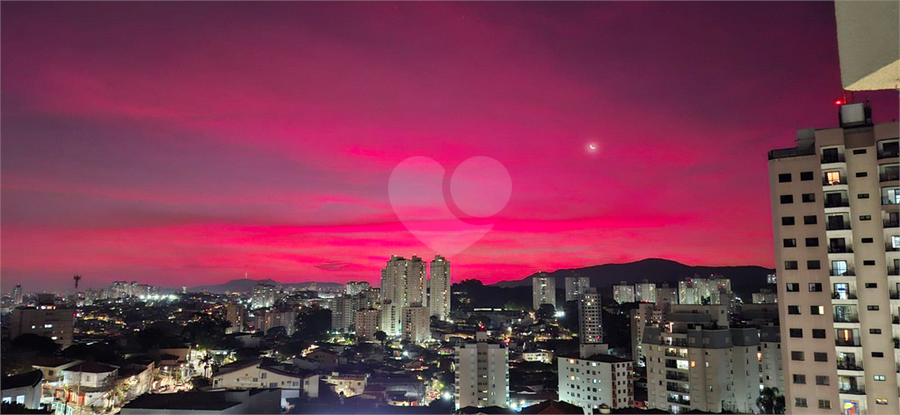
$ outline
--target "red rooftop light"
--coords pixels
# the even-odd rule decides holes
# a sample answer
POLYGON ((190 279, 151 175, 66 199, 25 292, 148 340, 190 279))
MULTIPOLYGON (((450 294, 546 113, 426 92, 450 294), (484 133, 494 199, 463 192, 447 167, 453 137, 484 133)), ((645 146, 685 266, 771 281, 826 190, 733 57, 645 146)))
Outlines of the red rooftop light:
POLYGON ((844 103, 842 99, 835 100, 835 105, 843 105, 844 103))

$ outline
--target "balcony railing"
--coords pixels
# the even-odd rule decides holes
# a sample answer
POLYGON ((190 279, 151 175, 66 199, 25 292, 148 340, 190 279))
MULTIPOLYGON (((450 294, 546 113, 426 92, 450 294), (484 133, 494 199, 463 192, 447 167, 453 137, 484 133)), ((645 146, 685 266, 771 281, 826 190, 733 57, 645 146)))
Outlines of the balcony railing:
POLYGON ((834 246, 836 247, 829 246, 828 249, 828 253, 853 253, 853 249, 849 247, 843 246, 845 247, 840 247, 834 246))
POLYGON ((898 315, 893 315, 892 318, 892 324, 900 324, 900 317, 896 316, 898 315))
POLYGON ((841 387, 843 388, 839 388, 839 393, 848 394, 861 395, 865 395, 865 389, 863 388, 847 388, 841 387))
POLYGON ((768 156, 768 160, 790 157, 794 157, 808 155, 815 155, 815 147, 813 146, 804 149, 794 148, 778 149, 769 151, 768 156))
POLYGON ((847 230, 851 229, 851 226, 849 222, 843 222, 845 223, 837 224, 833 224, 827 223, 826 226, 826 230, 847 230))
POLYGON ((891 299, 895 300, 900 299, 900 292, 896 291, 890 291, 889 293, 890 299, 891 299))
POLYGON ((821 158, 821 163, 823 164, 836 163, 843 162, 845 161, 845 157, 843 154, 839 154, 835 156, 832 155, 826 156, 823 155, 821 158))
POLYGON ((896 268, 890 268, 890 266, 887 270, 887 275, 900 275, 900 269, 896 268))
POLYGON ((688 381, 690 377, 686 374, 678 372, 668 371, 666 373, 666 378, 667 380, 688 381))
POLYGON ((827 201, 826 199, 824 206, 826 208, 848 207, 849 207, 849 200, 833 201, 827 201))
POLYGON ((679 397, 674 397, 668 396, 667 398, 667 402, 672 403, 683 405, 690 405, 690 399, 686 399, 679 397))
POLYGON ((900 227, 900 220, 888 220, 890 219, 882 221, 885 228, 895 227, 900 227))
POLYGON ((830 272, 830 276, 855 276, 855 269, 839 270, 831 269, 830 272))
POLYGON ((857 298, 857 294, 855 293, 843 293, 833 292, 832 295, 832 299, 837 300, 856 300, 857 298))
POLYGON ((883 174, 879 175, 880 182, 895 181, 900 180, 900 175, 896 174, 887 173, 883 174))
POLYGON ((859 319, 858 315, 840 316, 835 315, 833 319, 833 322, 840 323, 858 323, 859 319))
POLYGON ((837 369, 841 370, 860 371, 864 371, 863 367, 861 363, 845 362, 838 362, 837 365, 837 369))
POLYGON ((897 205, 898 203, 897 199, 896 198, 884 197, 882 199, 882 205, 897 205))
POLYGON ((854 347, 858 347, 862 345, 861 344, 858 338, 847 340, 836 338, 835 342, 836 346, 854 347))
POLYGON ((822 182, 823 182, 823 186, 842 185, 846 185, 847 181, 846 177, 841 177, 840 179, 836 180, 829 180, 828 178, 824 178, 822 182))
POLYGON ((677 369, 677 363, 674 361, 666 361, 665 366, 667 368, 677 369))
POLYGON ((891 150, 887 151, 881 150, 883 151, 878 151, 878 159, 890 158, 894 158, 900 156, 900 152, 899 154, 897 150, 891 150))
POLYGON ((677 383, 667 383, 666 388, 666 390, 671 392, 686 393, 690 393, 690 388, 677 383))
POLYGON ((892 252, 900 250, 900 248, 894 248, 890 242, 887 243, 885 243, 885 251, 888 252, 892 252))

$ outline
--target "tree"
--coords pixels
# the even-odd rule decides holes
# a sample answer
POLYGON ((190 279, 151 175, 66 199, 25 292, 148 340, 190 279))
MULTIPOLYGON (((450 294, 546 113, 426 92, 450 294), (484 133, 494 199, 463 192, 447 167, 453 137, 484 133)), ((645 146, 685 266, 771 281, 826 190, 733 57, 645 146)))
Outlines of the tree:
POLYGON ((11 341, 11 349, 14 351, 33 351, 40 355, 52 355, 60 350, 60 345, 55 342, 50 338, 29 333, 25 333, 17 337, 11 341))
POLYGON ((382 346, 384 346, 384 343, 387 338, 387 334, 383 331, 379 330, 374 333, 374 338, 380 342, 381 342, 382 346))
POLYGON ((209 379, 205 377, 195 376, 197 377, 194 377, 190 380, 192 387, 193 390, 198 390, 204 387, 208 387, 211 384, 209 379))
POLYGON ((778 388, 772 387, 773 388, 765 387, 760 393, 760 395, 756 402, 762 413, 769 414, 783 414, 785 411, 785 399, 783 395, 780 395, 778 388))
POLYGON ((555 317, 555 308, 553 305, 544 303, 540 305, 536 313, 536 317, 541 320, 549 320, 555 317))

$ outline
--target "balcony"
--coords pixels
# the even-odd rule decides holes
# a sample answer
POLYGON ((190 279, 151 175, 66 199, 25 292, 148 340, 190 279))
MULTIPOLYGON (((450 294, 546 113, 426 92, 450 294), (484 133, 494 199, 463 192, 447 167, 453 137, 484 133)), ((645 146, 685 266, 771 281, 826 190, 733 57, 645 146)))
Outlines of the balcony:
POLYGON ((893 247, 891 243, 889 242, 887 243, 885 243, 885 252, 891 252, 900 251, 900 249, 893 247))
POLYGON ((890 299, 895 300, 896 300, 900 299, 900 292, 896 291, 890 291, 889 293, 890 299))
POLYGON ((826 224, 826 230, 830 231, 835 230, 850 230, 851 226, 849 222, 845 222, 843 223, 836 224, 832 224, 830 223, 826 224))
POLYGON ((844 247, 838 246, 829 246, 828 249, 828 253, 853 253, 853 249, 849 247, 843 246, 844 247))
POLYGON ((887 275, 900 275, 900 269, 896 268, 890 268, 890 266, 887 270, 887 275))
POLYGON ((667 360, 665 364, 665 366, 666 368, 677 369, 677 363, 673 360, 667 360))
POLYGON ((878 155, 877 157, 878 159, 893 158, 900 156, 900 154, 898 154, 898 150, 894 149, 890 150, 884 150, 878 151, 878 155))
POLYGON ((842 387, 840 388, 839 389, 839 393, 846 394, 861 395, 865 395, 865 389, 863 388, 858 388, 842 387))
POLYGON ((860 347, 861 345, 859 338, 852 339, 848 340, 837 338, 835 340, 835 345, 837 346, 850 347, 860 347))
POLYGON ((892 220, 888 219, 883 221, 884 228, 888 228, 895 227, 893 228, 900 227, 900 220, 892 220))
POLYGON ((844 162, 845 162, 845 156, 842 154, 838 154, 836 155, 823 155, 821 158, 821 164, 839 163, 844 162))
POLYGON ((815 147, 814 147, 802 148, 804 149, 794 148, 778 149, 769 151, 768 156, 769 161, 770 160, 790 157, 794 157, 808 155, 815 155, 815 147))
POLYGON ((832 295, 832 299, 835 300, 856 300, 857 298, 857 294, 855 293, 851 293, 833 292, 832 295))
POLYGON ((884 197, 882 199, 882 205, 897 205, 898 203, 897 199, 896 198, 884 197))
POLYGON ((894 315, 892 317, 892 324, 900 324, 900 316, 894 315))
POLYGON ((828 208, 849 207, 849 200, 843 200, 839 201, 835 200, 830 201, 826 200, 824 206, 826 208, 828 208))
POLYGON ((846 177, 842 177, 838 180, 829 180, 828 178, 824 178, 822 182, 823 186, 843 185, 847 185, 847 181, 846 177))
POLYGON ((854 315, 846 315, 842 316, 834 315, 833 322, 838 323, 859 323, 859 319, 857 314, 852 314, 854 315))
POLYGON ((895 181, 900 180, 900 174, 893 173, 884 173, 879 175, 879 179, 881 183, 882 182, 895 181))
POLYGON ((683 398, 679 396, 668 396, 667 398, 667 402, 676 404, 685 405, 690 405, 690 399, 688 398, 683 398))
POLYGON ((689 377, 687 374, 678 372, 668 371, 666 373, 666 379, 668 380, 685 381, 685 382, 689 381, 689 377))
POLYGON ((674 383, 668 382, 666 386, 666 390, 670 392, 685 393, 690 393, 690 391, 689 387, 676 383, 674 383))
POLYGON ((837 365, 837 369, 839 370, 862 371, 864 370, 862 365, 861 362, 857 363, 853 362, 838 362, 837 365))
POLYGON ((830 272, 830 276, 855 276, 855 269, 839 270, 831 269, 830 272))

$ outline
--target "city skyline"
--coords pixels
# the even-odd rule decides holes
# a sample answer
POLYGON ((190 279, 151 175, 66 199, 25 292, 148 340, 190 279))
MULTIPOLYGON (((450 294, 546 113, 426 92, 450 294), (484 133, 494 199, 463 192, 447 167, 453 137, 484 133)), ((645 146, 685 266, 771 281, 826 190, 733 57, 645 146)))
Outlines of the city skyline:
MULTIPOLYGON (((474 220, 450 202, 450 210, 469 223, 494 225, 483 239, 452 258, 454 281, 475 277, 487 283, 526 277, 535 272, 661 257, 692 265, 775 265, 766 152, 794 145, 796 129, 836 127, 836 99, 842 98, 833 3, 580 3, 549 6, 541 3, 324 3, 226 4, 2 3, 2 7, 2 199, 3 293, 20 283, 27 292, 71 287, 72 275, 82 274, 84 287, 104 287, 114 280, 134 280, 159 286, 203 285, 249 276, 288 282, 378 281, 384 261, 393 254, 430 258, 436 255, 407 231, 389 206, 387 187, 391 169, 410 156, 427 156, 441 163, 448 173, 469 156, 489 156, 499 161, 511 173, 512 191, 508 206, 493 217, 474 220)), ((856 93, 856 100, 871 100, 875 124, 896 119, 898 103, 896 91, 856 93)))

